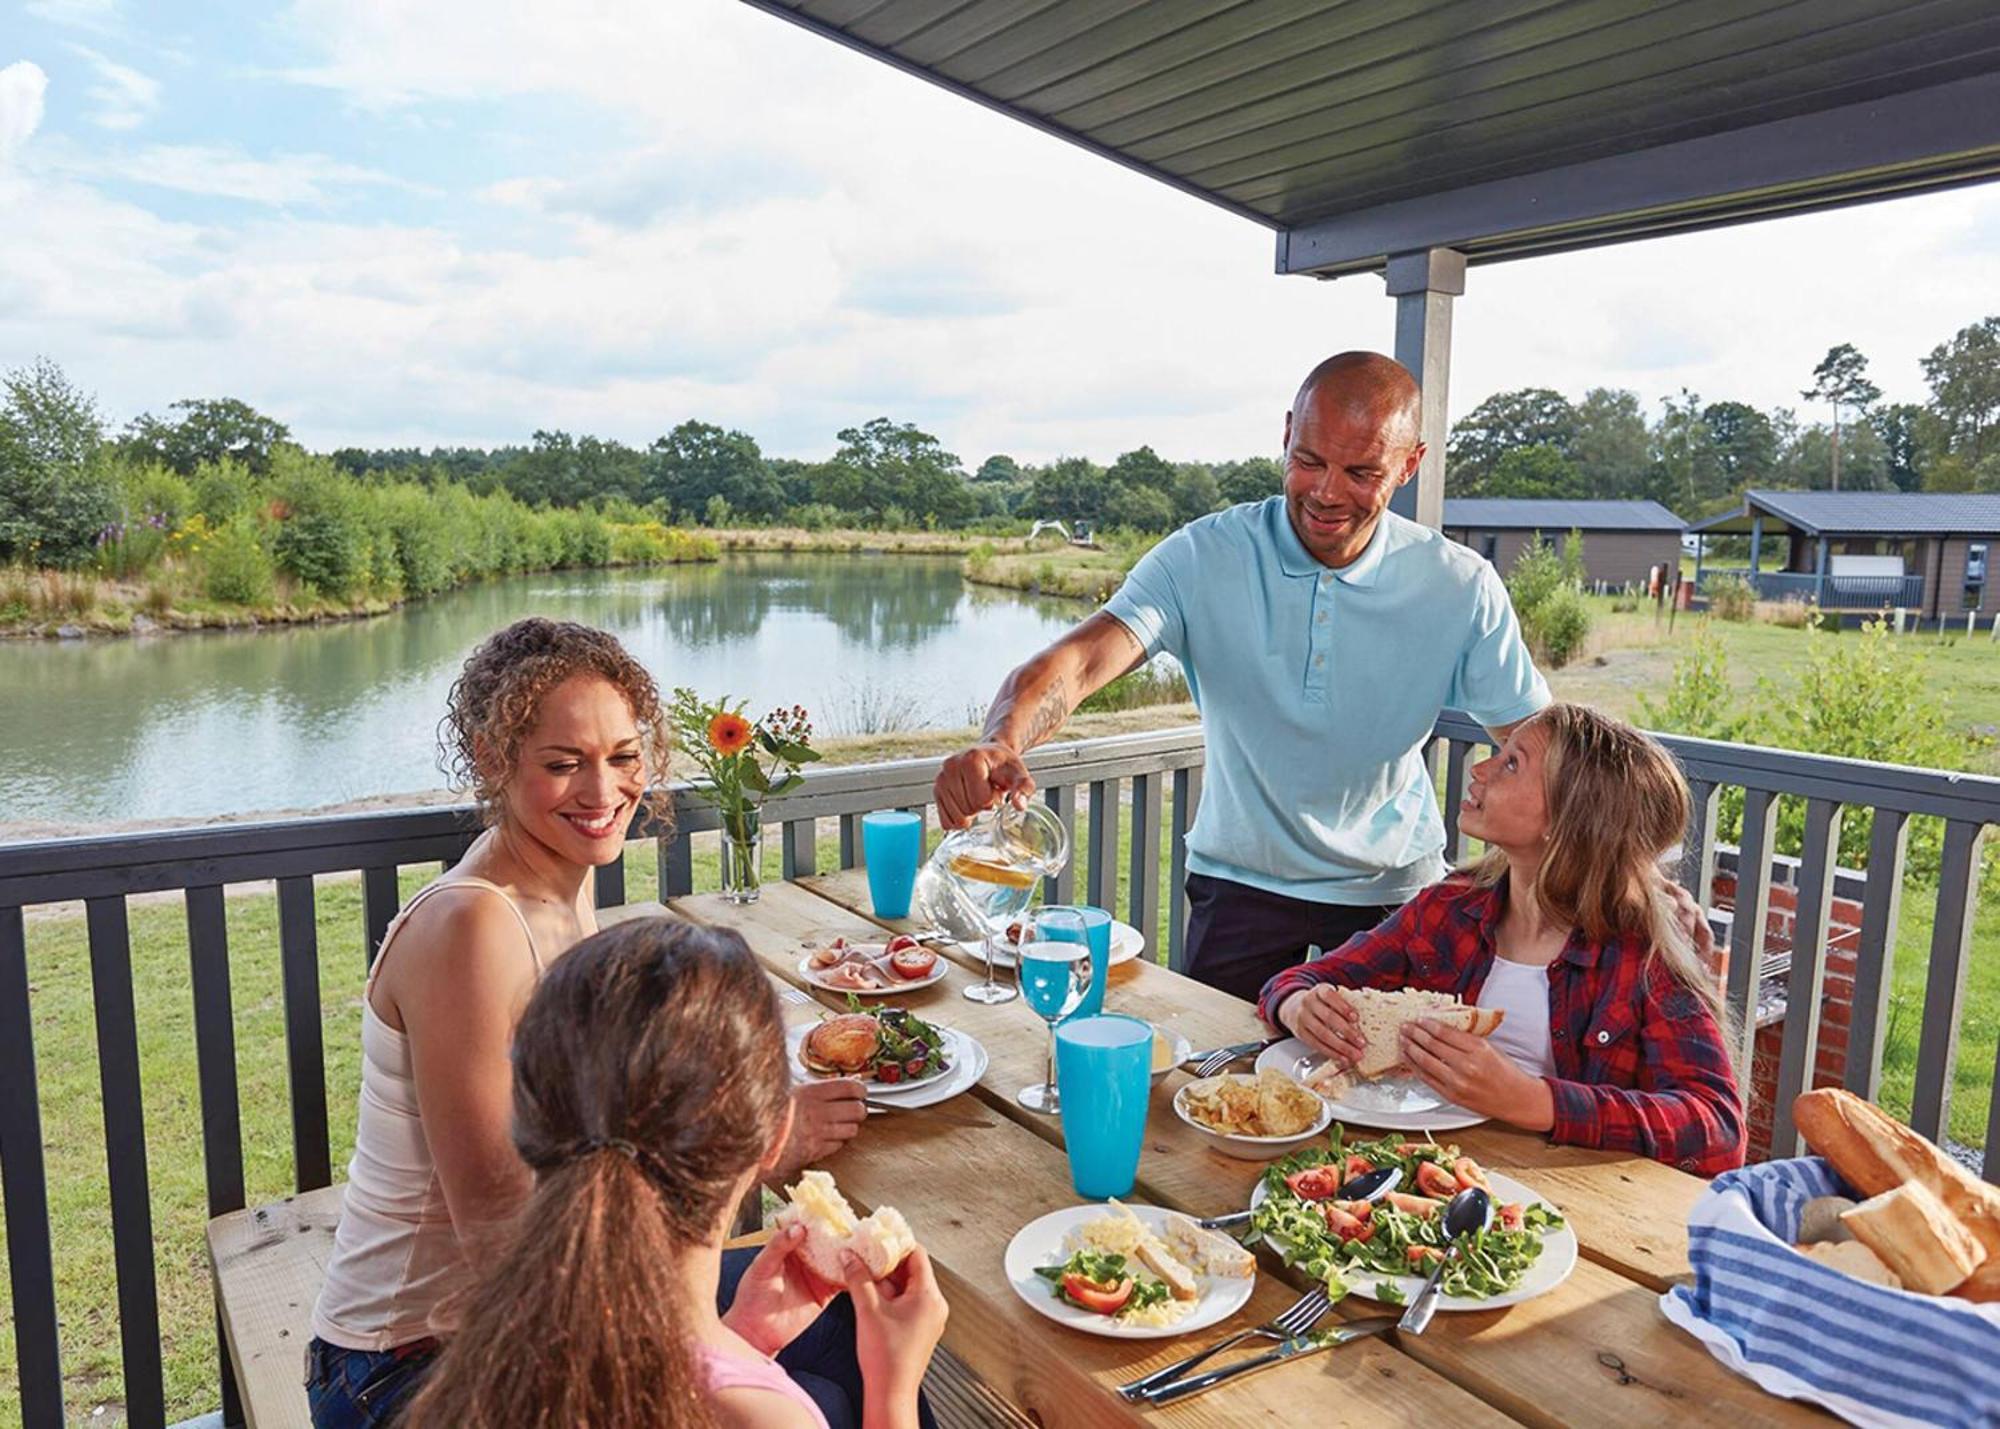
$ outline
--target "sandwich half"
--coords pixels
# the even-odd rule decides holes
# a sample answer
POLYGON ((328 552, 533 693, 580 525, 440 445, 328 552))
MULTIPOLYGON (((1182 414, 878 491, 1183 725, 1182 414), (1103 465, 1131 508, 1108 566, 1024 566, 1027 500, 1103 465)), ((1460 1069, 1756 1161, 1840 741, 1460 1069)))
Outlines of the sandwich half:
POLYGON ((1322 1096, 1337 1098, 1352 1082, 1372 1080, 1396 1072, 1409 1070, 1403 1056, 1399 1029, 1406 1023, 1429 1019, 1485 1038, 1503 1022, 1504 1010, 1484 1008, 1463 1002, 1451 993, 1411 989, 1388 990, 1364 988, 1343 990, 1360 1016, 1360 1029, 1366 1045, 1361 1059, 1351 1068, 1336 1071, 1327 1065, 1308 1079, 1308 1085, 1322 1096))
POLYGON ((841 1285, 847 1277, 842 1255, 851 1250, 865 1263, 871 1277, 878 1280, 891 1273, 916 1245, 914 1235, 901 1213, 890 1207, 881 1207, 865 1218, 858 1217, 827 1172, 808 1169, 798 1183, 787 1188, 789 1202, 774 1215, 774 1224, 781 1229, 796 1223, 806 1226, 808 1238, 798 1253, 813 1273, 831 1285, 841 1285))

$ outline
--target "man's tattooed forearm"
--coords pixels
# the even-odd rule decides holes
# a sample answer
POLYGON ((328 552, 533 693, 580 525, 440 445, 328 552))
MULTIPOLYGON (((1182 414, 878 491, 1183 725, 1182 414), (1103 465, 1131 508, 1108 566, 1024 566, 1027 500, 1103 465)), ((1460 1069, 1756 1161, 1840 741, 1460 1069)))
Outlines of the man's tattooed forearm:
POLYGON ((1066 679, 1058 674, 1052 681, 1043 694, 1028 724, 1025 743, 1030 746, 1037 744, 1060 729, 1069 714, 1066 679))

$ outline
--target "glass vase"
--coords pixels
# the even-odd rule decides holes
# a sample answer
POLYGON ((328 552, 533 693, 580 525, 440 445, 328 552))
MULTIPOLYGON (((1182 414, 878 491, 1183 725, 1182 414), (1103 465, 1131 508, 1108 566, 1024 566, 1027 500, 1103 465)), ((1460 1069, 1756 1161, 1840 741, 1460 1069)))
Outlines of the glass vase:
POLYGON ((732 903, 747 904, 757 900, 761 890, 761 860, 762 840, 761 811, 756 808, 721 813, 721 892, 732 903))

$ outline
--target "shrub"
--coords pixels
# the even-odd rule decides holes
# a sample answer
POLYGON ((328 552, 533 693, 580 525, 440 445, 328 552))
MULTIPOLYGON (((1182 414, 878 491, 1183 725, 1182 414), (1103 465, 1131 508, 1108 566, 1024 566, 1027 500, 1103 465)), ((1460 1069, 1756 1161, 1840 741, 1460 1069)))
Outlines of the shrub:
POLYGON ((358 486, 323 459, 312 458, 287 447, 274 454, 272 489, 279 523, 271 549, 279 568, 332 599, 343 600, 359 592, 372 579, 373 535, 358 486))
POLYGON ((1668 682, 1665 699, 1657 705, 1650 696, 1642 695, 1638 703, 1639 723, 1647 729, 1719 740, 1733 740, 1742 736, 1744 717, 1729 680, 1726 647, 1704 620, 1676 661, 1668 682))
POLYGON ((201 514, 213 525, 220 525, 235 516, 251 511, 257 503, 257 480, 247 467, 233 459, 225 458, 218 462, 204 462, 197 468, 191 484, 193 510, 201 514))
POLYGON ((1079 712, 1111 712, 1167 704, 1185 703, 1193 697, 1180 669, 1154 665, 1150 663, 1115 679, 1082 701, 1078 708, 1079 712))
POLYGON ((184 477, 169 468, 155 464, 125 468, 120 479, 122 503, 127 522, 158 515, 169 528, 177 528, 198 510, 193 485, 184 477))
POLYGON ((1801 629, 1818 624, 1818 610, 1811 602, 1799 600, 1786 600, 1767 607, 1766 619, 1770 623, 1784 628, 1801 629))
POLYGON ((1529 548, 1517 561, 1505 582, 1525 639, 1539 661, 1550 668, 1559 668, 1577 656, 1586 644, 1591 624, 1591 614, 1579 591, 1577 572, 1580 560, 1580 543, 1572 540, 1561 556, 1544 544, 1529 548))
POLYGON ((1720 619, 1735 622, 1744 622, 1753 619, 1756 607, 1755 591, 1746 578, 1734 576, 1724 576, 1711 581, 1707 593, 1710 612, 1720 619))
POLYGON ((203 544, 199 558, 203 575, 203 590, 210 599, 240 605, 262 605, 271 599, 275 586, 275 565, 254 519, 246 515, 236 517, 216 529, 203 544))
POLYGON ((1612 601, 1610 608, 1613 614, 1622 614, 1637 613, 1640 602, 1635 598, 1629 597, 1620 597, 1612 601))

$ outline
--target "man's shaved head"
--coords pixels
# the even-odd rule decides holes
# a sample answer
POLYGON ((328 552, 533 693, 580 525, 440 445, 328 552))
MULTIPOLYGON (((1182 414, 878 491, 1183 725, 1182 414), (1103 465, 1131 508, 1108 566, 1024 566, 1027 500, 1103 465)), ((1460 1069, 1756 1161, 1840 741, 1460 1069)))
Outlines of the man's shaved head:
POLYGON ((1338 354, 1318 364, 1304 380, 1285 419, 1285 498, 1291 525, 1308 552, 1323 565, 1339 569, 1359 557, 1370 541, 1394 491, 1413 476, 1423 455, 1419 387, 1402 365, 1378 353, 1355 351, 1338 354))
POLYGON ((1421 430, 1420 390, 1415 379, 1403 365, 1382 354, 1359 350, 1340 353, 1323 360, 1312 369, 1301 384, 1290 409, 1295 418, 1309 403, 1316 401, 1361 419, 1381 430, 1400 425, 1411 441, 1417 438, 1421 430))

